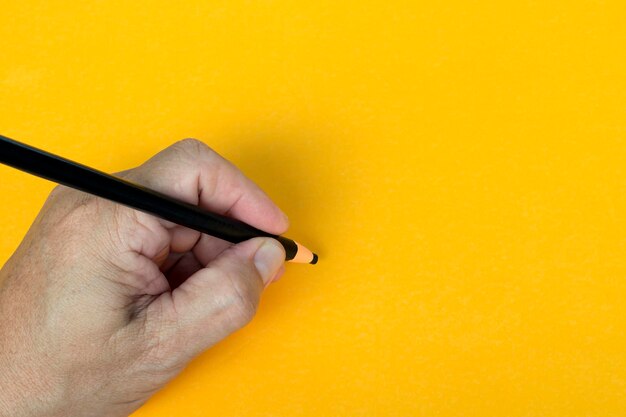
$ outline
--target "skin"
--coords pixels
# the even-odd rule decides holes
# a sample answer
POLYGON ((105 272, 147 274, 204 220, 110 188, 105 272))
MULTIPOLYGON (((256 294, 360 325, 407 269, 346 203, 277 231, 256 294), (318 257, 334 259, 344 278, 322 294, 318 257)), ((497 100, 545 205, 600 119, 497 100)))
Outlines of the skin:
MULTIPOLYGON (((0 416, 128 416, 183 369, 191 359, 243 326, 253 318, 263 289, 283 273, 285 252, 274 239, 258 238, 234 245, 87 194, 60 186, 54 189, 20 246, 0 272, 0 416)), ((288 228, 288 219, 269 198, 234 166, 199 141, 188 139, 169 147, 139 167, 119 174, 126 179, 212 211, 228 215, 274 234, 283 234, 288 228)))

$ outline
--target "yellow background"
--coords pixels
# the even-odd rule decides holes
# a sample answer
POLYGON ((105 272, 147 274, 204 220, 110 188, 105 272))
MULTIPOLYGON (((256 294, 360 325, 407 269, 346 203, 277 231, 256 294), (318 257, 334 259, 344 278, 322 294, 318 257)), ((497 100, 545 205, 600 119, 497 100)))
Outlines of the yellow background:
MULTIPOLYGON (((0 7, 0 129, 2 133, 110 172, 135 166, 175 140, 190 136, 200 138, 231 160, 266 190, 292 218, 290 235, 321 253, 317 267, 290 265, 286 276, 269 290, 253 323, 193 362, 187 370, 134 416, 626 416, 626 11, 623 1, 391 1, 73 1, 3 1, 0 7)), ((4 262, 18 244, 52 185, 2 166, 0 170, 0 262, 4 262)))

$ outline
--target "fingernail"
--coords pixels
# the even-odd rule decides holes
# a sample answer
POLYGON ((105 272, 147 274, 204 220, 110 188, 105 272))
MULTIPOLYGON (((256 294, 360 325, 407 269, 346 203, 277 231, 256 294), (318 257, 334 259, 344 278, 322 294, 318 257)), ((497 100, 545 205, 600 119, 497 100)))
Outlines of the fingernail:
POLYGON ((254 255, 254 264, 266 285, 275 275, 282 264, 284 263, 285 259, 284 251, 280 243, 273 239, 266 239, 266 240, 254 255))

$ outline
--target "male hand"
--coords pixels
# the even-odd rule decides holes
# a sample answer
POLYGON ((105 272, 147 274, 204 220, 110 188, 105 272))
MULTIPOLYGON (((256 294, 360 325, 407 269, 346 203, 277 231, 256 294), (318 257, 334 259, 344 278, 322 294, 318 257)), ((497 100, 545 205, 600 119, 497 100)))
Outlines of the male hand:
MULTIPOLYGON (((234 245, 111 202, 60 186, 53 191, 19 248, 0 272, 0 415, 13 417, 64 416, 127 416, 185 367, 192 358, 249 322, 255 313, 263 288, 283 274, 285 253, 281 245, 273 239, 259 238, 234 245)), ((120 174, 124 178, 205 209, 233 217, 273 234, 283 234, 288 228, 288 219, 260 189, 230 163, 197 140, 184 140, 161 152, 141 166, 120 174)))

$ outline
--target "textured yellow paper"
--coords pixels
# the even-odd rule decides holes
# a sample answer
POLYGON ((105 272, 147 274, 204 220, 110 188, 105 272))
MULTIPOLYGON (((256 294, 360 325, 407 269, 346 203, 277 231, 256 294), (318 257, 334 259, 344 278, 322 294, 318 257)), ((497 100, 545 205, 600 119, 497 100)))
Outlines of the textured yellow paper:
MULTIPOLYGON (((133 167, 177 139, 192 136, 206 141, 264 187, 292 219, 290 235, 320 253, 319 266, 289 265, 287 275, 267 292, 254 323, 194 361, 187 370, 134 416, 278 416, 626 416, 626 7, 623 1, 303 1, 43 1, 3 0, 0 9, 0 132, 110 172, 133 167)), ((0 263, 9 258, 52 187, 49 183, 0 166, 0 263)))

